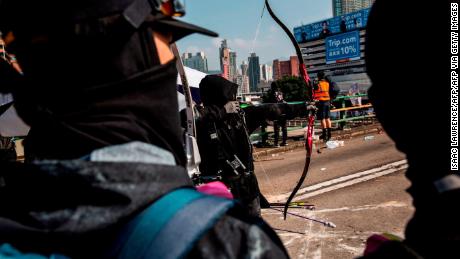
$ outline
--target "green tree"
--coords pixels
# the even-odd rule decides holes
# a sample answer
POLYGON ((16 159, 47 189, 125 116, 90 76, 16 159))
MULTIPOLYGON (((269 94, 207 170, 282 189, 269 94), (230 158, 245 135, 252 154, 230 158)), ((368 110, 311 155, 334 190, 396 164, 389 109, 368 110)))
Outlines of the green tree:
POLYGON ((305 83, 301 77, 290 76, 286 76, 281 79, 272 82, 270 90, 268 90, 262 98, 263 102, 268 103, 272 103, 276 102, 275 95, 274 95, 278 88, 283 94, 284 100, 288 102, 295 101, 307 101, 307 89, 305 83))

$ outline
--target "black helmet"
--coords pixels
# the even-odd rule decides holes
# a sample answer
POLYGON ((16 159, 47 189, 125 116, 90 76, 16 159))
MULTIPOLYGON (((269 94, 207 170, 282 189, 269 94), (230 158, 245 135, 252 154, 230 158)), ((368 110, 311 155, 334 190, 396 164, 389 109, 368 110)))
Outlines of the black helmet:
POLYGON ((173 18, 185 15, 185 9, 180 0, 93 0, 67 1, 50 1, 0 0, 0 30, 10 27, 23 29, 38 30, 43 30, 59 26, 62 29, 61 25, 68 21, 75 23, 90 20, 94 23, 96 23, 95 19, 105 17, 109 18, 99 22, 104 24, 109 23, 118 15, 122 17, 127 24, 137 29, 143 24, 147 23, 159 25, 173 28, 169 30, 173 33, 173 40, 175 41, 192 33, 199 33, 214 37, 219 36, 214 32, 173 18), (58 13, 54 10, 60 10, 58 13))
MULTIPOLYGON (((81 85, 98 85, 127 78, 137 73, 148 70, 156 64, 155 55, 151 55, 153 43, 150 36, 152 31, 171 32, 173 42, 192 33, 199 33, 211 36, 219 36, 215 33, 200 27, 180 21, 174 18, 185 15, 185 10, 179 0, 110 0, 47 1, 0 0, 0 31, 7 32, 13 31, 16 39, 9 47, 9 51, 17 55, 19 61, 23 66, 26 77, 33 77, 35 82, 40 78, 57 81, 71 78, 68 82, 59 84, 68 86, 72 84, 81 85), (100 68, 104 67, 106 71, 113 71, 107 67, 115 67, 116 72, 122 70, 121 73, 101 72, 100 68), (74 71, 83 71, 83 75, 75 75, 74 71), (101 80, 86 80, 85 78, 97 79, 99 76, 101 80)), ((5 81, 4 73, 8 74, 12 71, 1 71, 0 86, 0 91, 7 92, 6 85, 11 88, 13 84, 5 81)), ((51 85, 47 81, 41 85, 51 85)), ((0 64, 4 68, 9 68, 4 64, 0 64)))
POLYGON ((325 78, 325 73, 322 71, 320 71, 321 72, 318 72, 317 76, 319 81, 320 80, 321 80, 325 78))

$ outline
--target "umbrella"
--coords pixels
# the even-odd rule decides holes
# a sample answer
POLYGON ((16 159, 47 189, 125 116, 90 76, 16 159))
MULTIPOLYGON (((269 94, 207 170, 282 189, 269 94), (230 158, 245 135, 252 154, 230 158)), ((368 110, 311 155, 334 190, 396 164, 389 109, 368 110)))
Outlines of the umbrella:
MULTIPOLYGON (((199 85, 201 81, 207 74, 197 70, 188 67, 184 67, 187 79, 190 89, 192 97, 195 103, 199 104, 201 101, 199 91, 199 85)), ((186 107, 185 100, 183 93, 182 83, 179 75, 178 74, 177 85, 178 94, 179 106, 179 110, 181 110, 185 108, 186 107)))

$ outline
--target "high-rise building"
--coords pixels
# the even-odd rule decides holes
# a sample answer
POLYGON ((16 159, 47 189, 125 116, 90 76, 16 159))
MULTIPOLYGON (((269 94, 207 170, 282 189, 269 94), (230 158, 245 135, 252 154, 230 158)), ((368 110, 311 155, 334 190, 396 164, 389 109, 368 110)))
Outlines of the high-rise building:
POLYGON ((226 78, 226 79, 230 80, 230 49, 229 49, 227 44, 227 40, 223 39, 221 43, 221 48, 220 46, 219 51, 220 65, 222 73, 222 77, 226 78))
POLYGON ((339 16, 356 11, 361 10, 359 9, 367 8, 371 7, 375 0, 332 0, 333 15, 335 16, 339 16))
POLYGON ((273 71, 272 66, 271 66, 267 64, 262 64, 264 65, 260 65, 260 80, 266 82, 274 81, 273 80, 273 71))
POLYGON ((239 95, 248 93, 250 92, 249 85, 249 75, 248 77, 249 67, 248 62, 244 61, 243 61, 240 67, 241 71, 241 74, 238 74, 236 77, 236 83, 239 85, 238 92, 239 95))
POLYGON ((246 76, 248 75, 248 70, 249 68, 248 63, 249 62, 243 61, 241 65, 241 75, 246 76))
POLYGON ((229 80, 235 82, 236 82, 236 77, 238 74, 237 66, 236 62, 237 54, 236 52, 230 51, 229 54, 229 80))
POLYGON ((183 52, 182 59, 184 63, 185 61, 191 59, 193 56, 193 54, 188 52, 185 52, 184 54, 183 52))
POLYGON ((278 80, 284 77, 285 76, 299 76, 299 62, 297 57, 295 56, 291 56, 289 60, 285 61, 275 60, 273 62, 273 78, 274 80, 278 80))
POLYGON ((272 65, 267 65, 267 81, 273 81, 273 69, 272 65))
POLYGON ((366 34, 366 28, 362 26, 359 30, 359 41, 357 38, 356 42, 359 42, 359 47, 354 47, 357 49, 361 49, 359 59, 354 58, 350 59, 338 59, 327 62, 325 56, 327 55, 325 47, 326 43, 324 39, 305 42, 298 44, 303 51, 304 55, 304 62, 311 78, 316 78, 318 73, 322 71, 327 75, 331 76, 333 81, 336 82, 343 91, 350 89, 352 85, 358 83, 360 88, 365 91, 370 87, 371 83, 366 72, 365 56, 366 52, 361 50, 364 49, 366 34))
POLYGON ((260 82, 264 81, 263 72, 263 64, 260 64, 259 67, 259 80, 260 82))
POLYGON ((236 60, 237 55, 236 52, 234 52, 228 47, 227 40, 223 39, 221 43, 219 50, 220 65, 223 77, 231 81, 236 82, 236 77, 238 73, 237 69, 236 60))
POLYGON ((208 66, 207 59, 204 53, 205 52, 198 52, 195 57, 190 53, 184 53, 182 57, 183 62, 185 66, 198 70, 202 72, 207 73, 208 71, 208 66))
POLYGON ((236 83, 237 83, 239 87, 238 88, 238 95, 245 94, 249 93, 249 79, 247 75, 237 75, 236 78, 236 83))
POLYGON ((291 56, 289 61, 290 67, 290 75, 293 76, 298 76, 300 75, 299 66, 299 61, 297 56, 291 56))
POLYGON ((247 58, 249 63, 248 67, 249 87, 251 92, 256 92, 257 90, 258 85, 260 81, 260 74, 259 57, 255 54, 257 53, 251 53, 251 56, 247 58))

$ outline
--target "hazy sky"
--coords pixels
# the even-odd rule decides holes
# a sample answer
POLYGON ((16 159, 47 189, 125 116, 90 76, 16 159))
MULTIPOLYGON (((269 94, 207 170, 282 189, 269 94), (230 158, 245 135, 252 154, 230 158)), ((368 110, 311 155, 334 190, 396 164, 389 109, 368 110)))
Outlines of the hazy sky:
MULTIPOLYGON (((222 39, 226 39, 230 48, 237 53, 237 66, 239 67, 242 61, 247 59, 249 53, 254 52, 259 56, 261 64, 271 64, 273 59, 284 58, 295 55, 295 51, 288 38, 278 25, 274 22, 265 9, 257 38, 254 43, 257 28, 264 4, 264 0, 186 0, 186 7, 187 13, 183 20, 213 30, 219 34, 219 38, 212 38, 196 34, 187 37, 177 42, 180 53, 204 51, 208 59, 209 70, 220 70, 220 64, 218 58, 218 50, 222 39)), ((294 27, 318 21, 332 17, 332 0, 270 0, 270 4, 275 13, 291 31, 294 27)))

